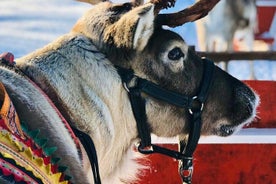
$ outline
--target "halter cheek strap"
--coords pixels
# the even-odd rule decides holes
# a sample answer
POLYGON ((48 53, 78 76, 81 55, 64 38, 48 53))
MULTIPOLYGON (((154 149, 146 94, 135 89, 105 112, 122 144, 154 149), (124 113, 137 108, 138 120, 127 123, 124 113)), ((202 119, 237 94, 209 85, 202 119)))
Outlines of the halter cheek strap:
POLYGON ((207 59, 203 59, 204 65, 204 70, 201 82, 201 85, 199 93, 193 97, 188 96, 172 91, 167 90, 145 79, 135 76, 133 70, 117 67, 118 72, 122 79, 123 84, 129 95, 130 100, 134 116, 135 117, 138 131, 138 135, 141 140, 140 144, 138 147, 139 152, 146 154, 158 153, 166 155, 174 158, 180 160, 180 164, 179 171, 183 181, 187 183, 191 183, 193 168, 193 154, 196 148, 200 136, 201 126, 201 114, 204 107, 204 104, 208 96, 210 87, 212 86, 214 66, 213 62, 207 59), (178 107, 188 109, 191 115, 190 130, 189 135, 187 140, 183 140, 179 142, 180 148, 179 152, 171 150, 152 144, 151 140, 149 124, 147 120, 146 112, 145 107, 145 101, 141 94, 142 92, 155 98, 159 100, 167 102, 178 107), (133 81, 134 78, 136 83, 132 86, 128 85, 133 81))

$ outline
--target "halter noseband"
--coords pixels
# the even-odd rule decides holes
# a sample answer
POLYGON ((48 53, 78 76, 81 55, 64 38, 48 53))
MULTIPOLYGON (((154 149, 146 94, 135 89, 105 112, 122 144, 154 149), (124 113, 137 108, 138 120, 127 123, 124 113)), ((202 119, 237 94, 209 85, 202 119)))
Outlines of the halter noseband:
POLYGON ((175 92, 167 90, 147 80, 134 75, 134 70, 117 67, 118 72, 122 79, 123 84, 129 95, 130 100, 137 126, 139 137, 141 141, 138 147, 139 152, 145 154, 160 153, 179 160, 179 172, 183 182, 190 184, 192 182, 193 162, 193 155, 199 140, 201 128, 201 116, 204 106, 204 104, 208 96, 210 87, 212 86, 214 66, 213 62, 203 57, 204 69, 199 92, 196 96, 192 97, 175 92), (188 139, 179 141, 179 151, 170 150, 153 144, 151 142, 151 136, 145 108, 145 101, 141 94, 142 92, 155 98, 179 107, 188 109, 191 116, 190 130, 188 139), (129 84, 135 79, 135 83, 133 86, 129 84))

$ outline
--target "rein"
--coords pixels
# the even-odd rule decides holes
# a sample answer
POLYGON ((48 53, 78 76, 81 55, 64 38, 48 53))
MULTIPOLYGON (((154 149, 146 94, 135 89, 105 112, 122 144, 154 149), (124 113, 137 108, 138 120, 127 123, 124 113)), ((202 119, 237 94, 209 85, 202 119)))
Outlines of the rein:
POLYGON ((212 86, 214 66, 213 62, 203 57, 204 69, 199 92, 196 96, 191 97, 173 91, 167 90, 145 79, 139 77, 134 74, 133 70, 117 67, 118 72, 121 77, 124 86, 129 96, 133 112, 136 122, 139 136, 141 140, 140 144, 138 146, 138 151, 143 154, 148 154, 159 153, 179 160, 179 173, 183 182, 190 184, 192 183, 193 164, 193 154, 197 146, 200 135, 202 122, 201 119, 201 115, 204 108, 204 104, 208 96, 210 87, 212 86), (159 100, 169 103, 178 107, 188 109, 191 116, 190 129, 188 139, 179 141, 179 151, 175 151, 152 144, 151 141, 150 129, 148 124, 145 106, 145 99, 141 95, 142 92, 159 100), (134 85, 131 85, 135 79, 134 85))

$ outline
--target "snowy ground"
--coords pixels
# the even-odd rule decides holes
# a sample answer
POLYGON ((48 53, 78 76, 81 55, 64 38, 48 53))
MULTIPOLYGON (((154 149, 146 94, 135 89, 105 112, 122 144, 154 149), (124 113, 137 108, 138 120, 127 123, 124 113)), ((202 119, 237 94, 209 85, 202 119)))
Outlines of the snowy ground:
MULTIPOLYGON (((77 20, 85 11, 91 7, 90 5, 84 3, 76 2, 72 0, 0 0, 0 53, 8 51, 13 52, 16 58, 20 57, 43 46, 57 38, 59 36, 68 32, 77 20)), ((261 62, 256 61, 254 64, 255 74, 258 80, 276 80, 276 62, 263 61, 261 62)), ((249 79, 250 75, 248 68, 249 68, 248 62, 230 62, 229 69, 230 73, 240 79, 249 79)), ((174 30, 180 33, 189 45, 197 45, 195 26, 192 22, 185 25, 174 30)), ((191 0, 186 0, 179 3, 181 7, 177 4, 178 8, 185 7, 195 1, 191 0)))
POLYGON ((1 0, 0 5, 0 52, 9 51, 13 53, 16 57, 20 57, 43 46, 57 38, 59 36, 68 32, 82 13, 90 7, 90 5, 69 0, 21 0, 1 0))

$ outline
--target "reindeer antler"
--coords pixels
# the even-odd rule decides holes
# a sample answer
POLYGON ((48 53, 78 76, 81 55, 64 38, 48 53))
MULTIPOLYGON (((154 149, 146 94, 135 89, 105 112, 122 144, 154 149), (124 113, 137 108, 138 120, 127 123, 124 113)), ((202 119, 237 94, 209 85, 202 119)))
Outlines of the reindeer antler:
MULTIPOLYGON (((151 3, 155 4, 155 13, 159 15, 157 15, 157 23, 160 25, 166 25, 170 27, 176 27, 182 25, 187 22, 192 22, 201 18, 207 15, 208 13, 220 0, 200 0, 193 5, 181 11, 175 13, 167 14, 158 14, 161 10, 167 8, 173 7, 175 4, 175 0, 150 0, 151 3)), ((78 0, 76 1, 86 2, 92 4, 96 4, 100 2, 107 1, 109 0, 78 0)), ((144 0, 131 0, 132 3, 134 7, 137 6, 144 4, 144 0)))
MULTIPOLYGON (((201 18, 207 15, 208 13, 220 0, 200 0, 193 5, 181 11, 175 13, 167 14, 159 14, 157 18, 157 22, 161 25, 166 25, 170 27, 176 27, 182 25, 187 22, 192 22, 201 18)), ((151 0, 153 1, 151 2, 156 4, 156 11, 158 11, 158 12, 162 9, 169 7, 171 7, 167 5, 174 5, 174 0, 164 0, 166 1, 158 0, 151 0)))

